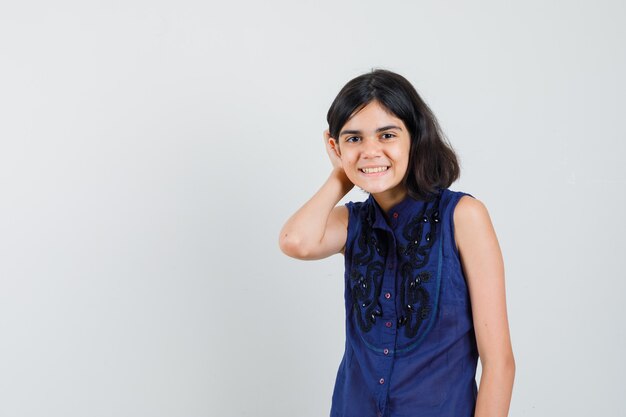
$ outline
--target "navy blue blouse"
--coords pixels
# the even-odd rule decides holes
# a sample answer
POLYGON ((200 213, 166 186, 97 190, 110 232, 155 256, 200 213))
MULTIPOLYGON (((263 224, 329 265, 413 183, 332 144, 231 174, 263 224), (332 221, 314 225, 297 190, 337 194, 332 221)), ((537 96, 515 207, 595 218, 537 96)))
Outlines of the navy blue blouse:
POLYGON ((345 282, 346 334, 345 351, 337 372, 330 413, 331 417, 467 417, 474 415, 477 392, 475 376, 478 356, 468 290, 454 239, 453 210, 460 198, 467 193, 441 189, 429 200, 416 200, 408 196, 385 214, 371 194, 365 202, 348 202, 349 218, 345 257, 345 282))

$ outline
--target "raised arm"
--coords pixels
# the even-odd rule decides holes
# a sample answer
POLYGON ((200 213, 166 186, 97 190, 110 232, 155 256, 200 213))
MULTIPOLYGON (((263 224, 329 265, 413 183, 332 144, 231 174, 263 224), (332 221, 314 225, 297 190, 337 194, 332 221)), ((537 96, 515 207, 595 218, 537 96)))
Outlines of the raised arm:
POLYGON ((289 218, 281 230, 279 238, 279 246, 286 255, 299 259, 308 260, 321 259, 343 251, 346 242, 347 234, 348 212, 346 206, 335 206, 354 186, 347 177, 341 165, 340 156, 334 145, 334 139, 330 137, 328 131, 324 131, 324 137, 327 151, 333 165, 333 169, 329 177, 320 189, 299 209, 289 218))

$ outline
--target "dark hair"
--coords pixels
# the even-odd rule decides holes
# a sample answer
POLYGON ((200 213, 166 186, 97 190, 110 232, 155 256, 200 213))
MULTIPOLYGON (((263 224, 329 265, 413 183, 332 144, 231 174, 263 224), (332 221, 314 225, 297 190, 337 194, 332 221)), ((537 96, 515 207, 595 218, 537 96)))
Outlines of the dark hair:
POLYGON ((372 69, 372 70, 351 80, 342 88, 328 110, 327 118, 330 136, 337 140, 341 129, 352 115, 375 99, 396 117, 402 120, 409 131, 411 140, 408 168, 403 181, 409 195, 416 199, 429 199, 441 188, 447 188, 460 177, 460 169, 456 154, 444 135, 433 113, 408 80, 396 73, 382 69, 372 69))

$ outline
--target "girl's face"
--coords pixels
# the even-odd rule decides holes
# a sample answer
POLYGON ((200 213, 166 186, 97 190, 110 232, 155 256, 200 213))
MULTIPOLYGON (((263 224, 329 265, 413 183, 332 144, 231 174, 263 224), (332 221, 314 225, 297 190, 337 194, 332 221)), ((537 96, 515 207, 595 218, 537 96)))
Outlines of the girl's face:
POLYGON ((352 116, 341 129, 338 140, 340 156, 343 168, 348 178, 357 186, 374 195, 379 203, 384 202, 389 206, 401 200, 406 194, 406 190, 402 183, 408 167, 410 144, 410 135, 402 120, 389 113, 378 101, 374 100, 352 116))

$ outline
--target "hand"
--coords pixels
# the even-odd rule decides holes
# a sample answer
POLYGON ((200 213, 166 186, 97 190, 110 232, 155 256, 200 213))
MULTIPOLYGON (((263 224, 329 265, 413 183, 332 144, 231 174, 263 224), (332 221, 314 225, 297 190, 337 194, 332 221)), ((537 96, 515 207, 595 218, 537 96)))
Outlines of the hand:
POLYGON ((341 157, 337 147, 337 144, 333 138, 331 138, 328 128, 323 133, 324 141, 327 153, 330 159, 334 169, 340 168, 339 169, 343 170, 342 166, 341 157))
POLYGON ((347 176, 343 168, 340 153, 334 138, 331 138, 330 134, 328 129, 325 130, 323 135, 327 152, 333 166, 333 175, 337 175, 340 180, 343 184, 346 190, 346 193, 354 187, 354 185, 347 176))

